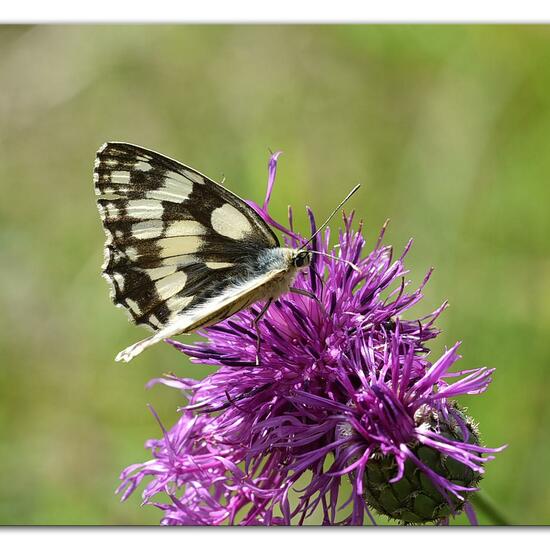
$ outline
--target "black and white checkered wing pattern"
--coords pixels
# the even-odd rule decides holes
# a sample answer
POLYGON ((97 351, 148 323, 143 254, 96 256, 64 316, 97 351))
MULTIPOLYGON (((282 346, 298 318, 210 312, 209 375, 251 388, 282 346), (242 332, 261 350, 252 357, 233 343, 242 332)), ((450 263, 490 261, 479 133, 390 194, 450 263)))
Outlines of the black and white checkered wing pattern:
POLYGON ((264 221, 240 198, 200 173, 165 156, 131 144, 111 142, 100 147, 95 163, 94 178, 98 206, 106 234, 104 274, 111 287, 113 301, 128 311, 134 322, 157 330, 163 328, 183 312, 202 306, 214 296, 218 296, 232 285, 246 279, 260 251, 279 246, 278 239, 264 221))

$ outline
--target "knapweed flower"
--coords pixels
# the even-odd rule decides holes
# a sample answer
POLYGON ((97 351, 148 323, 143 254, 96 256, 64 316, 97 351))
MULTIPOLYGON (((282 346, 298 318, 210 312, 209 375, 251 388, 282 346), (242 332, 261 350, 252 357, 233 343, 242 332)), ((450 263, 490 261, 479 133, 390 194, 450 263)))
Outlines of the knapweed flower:
MULTIPOLYGON (((282 525, 310 523, 357 525, 373 520, 371 509, 405 523, 444 522, 464 509, 473 517, 467 495, 476 490, 486 463, 498 449, 482 447, 476 427, 455 402, 458 395, 483 393, 490 382, 493 369, 450 370, 458 359, 458 343, 433 362, 429 357, 428 342, 439 334, 434 323, 446 304, 423 318, 407 318, 407 311, 421 300, 429 272, 420 288, 410 290, 404 261, 411 244, 395 259, 392 248, 382 244, 384 230, 368 252, 361 224, 353 229, 353 215, 345 216, 335 245, 331 245, 328 228, 309 245, 315 253, 309 270, 298 275, 295 286, 305 294, 286 294, 271 306, 258 325, 261 338, 257 365, 257 334, 252 325, 260 310, 261 303, 199 333, 206 339, 193 344, 169 342, 197 362, 219 368, 200 381, 170 374, 154 381, 180 390, 188 398, 174 427, 166 430, 158 418, 163 437, 146 442, 153 458, 124 469, 119 490, 124 500, 146 479, 143 501, 164 511, 163 524, 174 525, 282 525)), ((289 246, 300 246, 305 240, 293 230, 291 214, 288 229, 273 221, 267 210, 276 172, 277 154, 270 159, 268 189, 264 207, 253 205, 266 221, 284 232, 289 246)), ((308 210, 312 233, 317 229, 313 214, 308 210)))

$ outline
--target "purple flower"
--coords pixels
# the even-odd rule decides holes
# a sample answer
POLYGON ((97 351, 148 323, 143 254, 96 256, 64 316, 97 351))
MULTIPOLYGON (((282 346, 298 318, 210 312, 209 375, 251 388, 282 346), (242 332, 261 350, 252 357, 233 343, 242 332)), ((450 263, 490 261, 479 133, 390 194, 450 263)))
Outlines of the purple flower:
MULTIPOLYGON (((329 229, 311 243, 312 249, 333 257, 314 254, 310 270, 299 275, 294 286, 314 296, 287 294, 274 303, 260 322, 260 366, 256 365, 257 335, 251 324, 260 310, 259 304, 199 333, 206 339, 192 345, 171 341, 172 345, 199 363, 218 366, 217 372, 197 380, 170 375, 151 381, 178 389, 189 399, 177 423, 167 431, 161 424, 162 438, 146 443, 154 458, 123 470, 120 491, 124 500, 147 478, 142 502, 155 505, 164 512, 163 524, 238 524, 243 525, 300 524, 317 511, 325 524, 359 525, 372 518, 370 508, 403 522, 444 522, 463 509, 470 492, 475 491, 486 463, 497 450, 480 446, 478 431, 453 400, 460 395, 482 393, 490 383, 493 370, 484 368, 450 372, 458 358, 458 343, 432 363, 428 358, 428 341, 439 335, 434 323, 446 304, 421 319, 406 319, 406 312, 422 299, 422 291, 429 278, 429 272, 420 288, 409 290, 404 261, 411 242, 396 260, 391 247, 382 245, 384 230, 368 253, 361 225, 353 230, 353 215, 344 217, 337 245, 331 246, 329 229)), ((288 229, 273 221, 267 211, 277 167, 278 152, 270 159, 267 195, 263 207, 250 203, 267 222, 285 233, 288 246, 298 246, 306 241, 293 231, 291 212, 288 229)), ((317 229, 313 214, 308 210, 312 233, 317 229)), ((465 506, 469 517, 473 517, 472 508, 465 506)))

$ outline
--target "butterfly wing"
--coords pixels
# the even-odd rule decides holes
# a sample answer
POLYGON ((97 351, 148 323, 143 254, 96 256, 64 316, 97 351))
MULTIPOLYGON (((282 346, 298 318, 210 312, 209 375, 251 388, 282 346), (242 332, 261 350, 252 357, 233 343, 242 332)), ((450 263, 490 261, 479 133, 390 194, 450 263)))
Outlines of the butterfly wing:
POLYGON ((147 348, 162 340, 178 334, 190 332, 219 322, 259 300, 271 297, 269 290, 290 276, 288 270, 279 268, 280 269, 272 269, 261 274, 231 285, 221 293, 212 297, 201 305, 178 314, 173 320, 152 336, 136 343, 123 350, 117 355, 116 360, 128 362, 147 348))
POLYGON ((280 246, 277 237, 255 211, 236 195, 199 172, 165 156, 132 144, 111 142, 100 147, 95 161, 94 178, 98 206, 106 234, 104 275, 111 287, 111 295, 115 304, 126 309, 133 321, 157 331, 175 323, 178 318, 189 311, 208 310, 207 304, 216 296, 224 295, 231 286, 250 278, 255 259, 263 250, 280 246))

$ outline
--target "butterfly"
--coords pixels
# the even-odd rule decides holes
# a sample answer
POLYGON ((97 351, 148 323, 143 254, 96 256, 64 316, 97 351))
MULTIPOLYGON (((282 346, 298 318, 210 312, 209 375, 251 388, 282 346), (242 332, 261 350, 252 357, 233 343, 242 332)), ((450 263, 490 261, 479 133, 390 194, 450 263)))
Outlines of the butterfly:
POLYGON ((155 343, 179 334, 186 334, 220 322, 257 302, 266 302, 254 322, 258 338, 257 361, 260 341, 257 323, 274 299, 289 291, 310 295, 305 291, 291 286, 299 271, 308 267, 312 258, 312 250, 282 247, 275 233, 253 208, 228 189, 192 168, 156 152, 129 143, 107 142, 97 151, 94 170, 94 182, 98 208, 106 235, 102 272, 111 289, 111 297, 116 306, 124 308, 134 323, 151 329, 155 334, 126 348, 116 356, 116 361, 128 362, 155 343))

